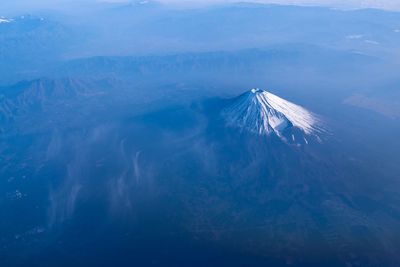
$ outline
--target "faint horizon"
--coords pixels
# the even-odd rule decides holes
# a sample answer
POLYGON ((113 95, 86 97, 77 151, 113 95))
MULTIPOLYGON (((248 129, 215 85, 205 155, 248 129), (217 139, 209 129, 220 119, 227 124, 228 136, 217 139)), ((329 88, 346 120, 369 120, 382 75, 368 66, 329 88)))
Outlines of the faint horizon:
POLYGON ((0 10, 8 11, 29 12, 33 10, 48 9, 61 9, 70 5, 74 5, 104 3, 135 3, 159 2, 166 5, 185 6, 202 6, 226 4, 241 3, 273 4, 284 5, 313 6, 317 6, 344 9, 358 9, 371 8, 395 11, 400 11, 400 1, 398 2, 387 0, 383 1, 367 0, 299 0, 241 0, 168 0, 88 0, 39 0, 34 2, 27 0, 17 0, 10 2, 6 2, 0 3, 0 10))

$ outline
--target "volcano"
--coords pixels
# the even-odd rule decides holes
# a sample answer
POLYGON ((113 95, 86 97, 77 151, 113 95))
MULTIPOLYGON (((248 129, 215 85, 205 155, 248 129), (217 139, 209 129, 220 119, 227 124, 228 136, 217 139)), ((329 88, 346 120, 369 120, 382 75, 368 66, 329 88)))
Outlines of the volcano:
POLYGON ((303 143, 308 144, 308 138, 313 137, 319 139, 319 134, 323 132, 323 123, 319 116, 298 105, 294 104, 267 91, 259 89, 253 89, 233 99, 231 103, 221 112, 224 118, 227 126, 236 128, 256 134, 265 136, 274 135, 278 136, 282 141, 294 143, 303 143))

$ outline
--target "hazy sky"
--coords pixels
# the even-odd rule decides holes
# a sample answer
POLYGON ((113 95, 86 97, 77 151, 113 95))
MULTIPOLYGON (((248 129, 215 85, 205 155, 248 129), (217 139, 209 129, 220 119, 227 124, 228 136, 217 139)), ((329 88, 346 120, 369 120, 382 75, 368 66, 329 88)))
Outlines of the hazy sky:
MULTIPOLYGON (((170 3, 190 3, 188 2, 197 3, 213 3, 236 2, 248 2, 267 3, 286 4, 309 5, 316 5, 329 6, 341 8, 370 8, 370 7, 396 10, 400 10, 400 0, 254 0, 250 1, 242 0, 160 0, 161 2, 170 3)), ((108 1, 114 1, 110 0, 108 1)))
MULTIPOLYGON (((310 5, 318 5, 335 7, 340 8, 365 8, 370 7, 387 9, 400 11, 400 0, 255 0, 251 1, 243 0, 158 0, 161 2, 168 4, 194 4, 198 5, 223 3, 232 2, 249 2, 266 3, 287 4, 310 5)), ((26 9, 39 8, 44 8, 48 7, 53 8, 63 4, 67 4, 85 2, 89 3, 104 2, 129 2, 133 0, 12 0, 0 0, 0 14, 2 9, 14 8, 26 9)), ((146 1, 144 0, 136 0, 139 1, 146 1)))

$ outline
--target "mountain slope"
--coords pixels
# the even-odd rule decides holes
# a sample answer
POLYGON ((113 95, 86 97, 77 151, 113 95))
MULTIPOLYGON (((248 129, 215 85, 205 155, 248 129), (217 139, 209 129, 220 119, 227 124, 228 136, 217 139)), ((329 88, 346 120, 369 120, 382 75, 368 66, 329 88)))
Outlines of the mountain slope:
POLYGON ((322 123, 318 116, 314 114, 302 107, 292 103, 266 91, 258 89, 253 89, 236 98, 231 105, 223 111, 223 116, 228 126, 240 128, 261 135, 267 135, 274 134, 286 141, 291 138, 294 143, 299 138, 308 143, 306 136, 315 136, 322 131, 321 127, 322 123))

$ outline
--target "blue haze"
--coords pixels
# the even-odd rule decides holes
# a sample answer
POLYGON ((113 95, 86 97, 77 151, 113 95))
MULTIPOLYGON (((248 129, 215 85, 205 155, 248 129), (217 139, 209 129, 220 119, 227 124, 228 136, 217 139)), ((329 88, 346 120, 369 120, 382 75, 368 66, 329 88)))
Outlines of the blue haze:
POLYGON ((173 6, 157 2, 105 3, 77 2, 56 7, 20 4, 2 9, 0 28, 0 217, 0 266, 341 266, 398 266, 400 241, 400 140, 400 81, 398 75, 400 60, 400 13, 375 9, 343 10, 327 8, 244 3, 226 3, 208 6, 173 6), (324 121, 324 130, 317 139, 301 145, 289 144, 276 136, 260 136, 226 125, 222 113, 228 108, 234 106, 238 96, 256 87, 265 89, 318 115, 324 121))

